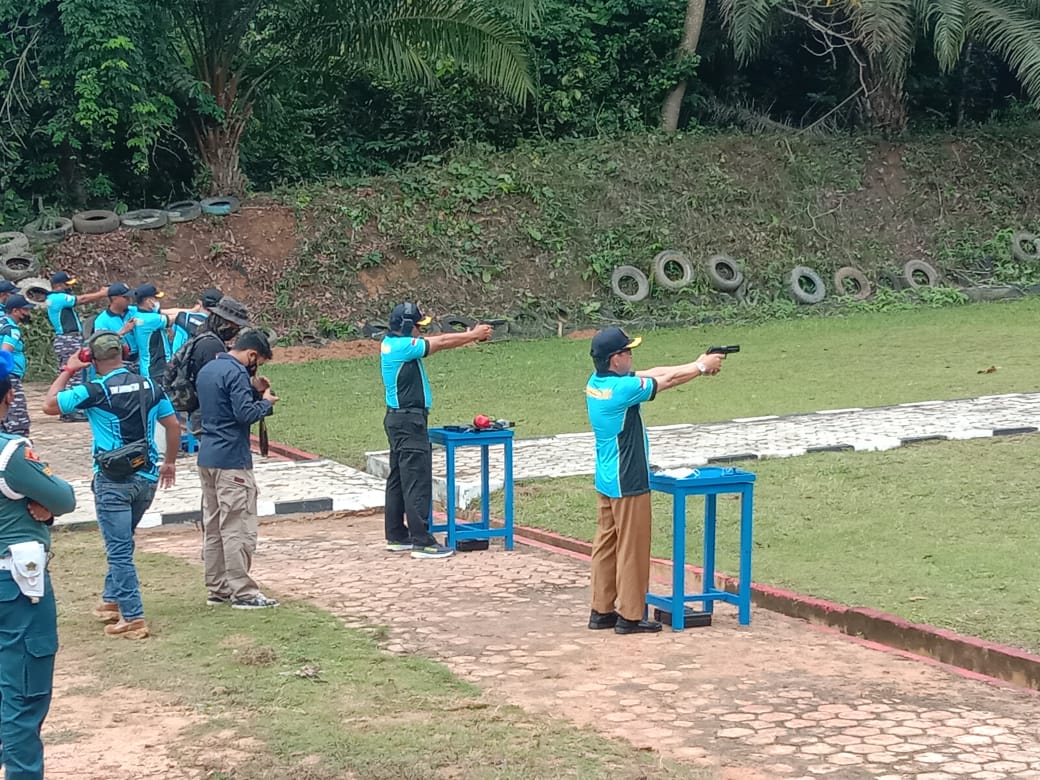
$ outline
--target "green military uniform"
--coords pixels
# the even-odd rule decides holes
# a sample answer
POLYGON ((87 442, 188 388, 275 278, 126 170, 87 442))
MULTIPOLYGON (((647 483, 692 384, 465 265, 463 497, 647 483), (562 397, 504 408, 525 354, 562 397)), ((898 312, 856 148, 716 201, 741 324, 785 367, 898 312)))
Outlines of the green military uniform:
POLYGON ((0 739, 3 763, 7 780, 43 780, 43 747, 39 731, 50 707, 54 662, 58 642, 55 600, 49 577, 45 574, 45 593, 36 601, 24 595, 12 576, 10 545, 26 542, 38 542, 50 549, 50 532, 47 524, 35 520, 29 513, 28 502, 34 500, 58 515, 75 509, 75 495, 71 485, 53 475, 50 469, 33 454, 26 439, 0 432, 0 739))

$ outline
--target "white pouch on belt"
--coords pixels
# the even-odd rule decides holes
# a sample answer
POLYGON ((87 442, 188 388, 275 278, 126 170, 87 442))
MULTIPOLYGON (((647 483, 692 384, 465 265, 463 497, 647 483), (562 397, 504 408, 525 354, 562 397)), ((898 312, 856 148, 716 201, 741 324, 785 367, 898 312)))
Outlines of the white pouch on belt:
POLYGON ((41 542, 31 541, 10 545, 9 550, 12 562, 11 573, 12 577, 23 594, 31 599, 36 604, 45 593, 45 577, 47 558, 47 552, 45 547, 41 542))

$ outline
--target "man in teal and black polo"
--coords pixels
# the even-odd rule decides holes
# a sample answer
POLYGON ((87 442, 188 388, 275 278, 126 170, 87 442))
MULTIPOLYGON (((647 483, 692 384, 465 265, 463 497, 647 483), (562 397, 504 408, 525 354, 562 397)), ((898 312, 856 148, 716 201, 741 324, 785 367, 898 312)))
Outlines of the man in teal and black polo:
POLYGON ((0 350, 12 353, 13 365, 9 377, 12 388, 13 395, 0 425, 0 429, 7 433, 28 437, 30 433, 30 418, 22 383, 27 367, 22 326, 31 322, 31 311, 36 305, 26 300, 22 294, 12 294, 5 304, 6 316, 0 318, 0 350))
POLYGON ((419 328, 431 322, 414 303, 401 303, 392 310, 389 323, 390 331, 381 344, 381 370, 385 393, 386 411, 384 426, 390 448, 390 472, 386 484, 385 509, 385 534, 387 550, 409 552, 413 558, 443 558, 453 554, 454 550, 439 544, 429 530, 429 517, 432 494, 432 450, 427 431, 427 420, 432 397, 422 359, 432 353, 490 339, 492 331, 491 325, 480 324, 468 331, 423 336, 419 328))
POLYGON ((704 354, 692 363, 633 371, 632 350, 641 343, 641 338, 630 338, 621 328, 613 327, 598 332, 592 340, 591 351, 595 369, 585 388, 587 411, 595 437, 596 457, 595 486, 598 496, 598 522, 592 549, 591 572, 592 602, 589 629, 613 629, 620 634, 660 632, 660 622, 644 620, 650 568, 651 506, 649 483, 649 441, 640 413, 640 404, 653 400, 658 392, 687 383, 698 376, 718 374, 723 356, 704 354))
MULTIPOLYGON (((123 334, 128 323, 132 321, 137 312, 132 300, 133 292, 129 286, 121 282, 116 282, 109 285, 106 292, 109 302, 107 308, 96 315, 93 322, 93 331, 110 331, 123 334)), ((121 336, 122 343, 127 347, 128 358, 124 361, 126 369, 136 374, 139 370, 139 355, 136 340, 131 332, 121 336)))

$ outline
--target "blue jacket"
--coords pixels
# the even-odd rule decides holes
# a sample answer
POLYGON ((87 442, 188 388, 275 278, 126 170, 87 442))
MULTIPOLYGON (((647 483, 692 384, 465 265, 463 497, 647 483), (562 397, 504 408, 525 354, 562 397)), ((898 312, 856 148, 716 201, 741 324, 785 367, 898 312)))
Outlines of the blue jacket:
POLYGON ((199 399, 202 427, 197 464, 201 467, 235 470, 252 468, 249 434, 251 426, 273 412, 273 405, 267 400, 255 400, 254 393, 246 367, 228 353, 222 353, 201 368, 196 379, 196 390, 199 399))

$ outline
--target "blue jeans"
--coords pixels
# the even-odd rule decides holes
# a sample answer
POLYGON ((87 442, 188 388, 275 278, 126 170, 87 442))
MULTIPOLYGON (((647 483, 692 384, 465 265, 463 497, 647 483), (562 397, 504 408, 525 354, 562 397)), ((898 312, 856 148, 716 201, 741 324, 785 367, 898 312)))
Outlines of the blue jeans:
POLYGON ((46 580, 45 594, 36 605, 23 595, 8 571, 0 571, 0 740, 3 749, 0 759, 9 780, 41 780, 44 776, 44 750, 39 731, 50 707, 55 656, 58 648, 56 606, 49 574, 46 580))
POLYGON ((144 514, 151 505, 158 484, 140 476, 134 476, 124 481, 112 480, 99 473, 94 476, 93 486, 98 524, 105 546, 108 565, 102 597, 103 601, 118 604, 123 620, 130 621, 144 616, 138 577, 133 559, 135 545, 133 535, 144 514))

